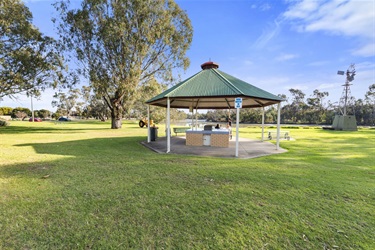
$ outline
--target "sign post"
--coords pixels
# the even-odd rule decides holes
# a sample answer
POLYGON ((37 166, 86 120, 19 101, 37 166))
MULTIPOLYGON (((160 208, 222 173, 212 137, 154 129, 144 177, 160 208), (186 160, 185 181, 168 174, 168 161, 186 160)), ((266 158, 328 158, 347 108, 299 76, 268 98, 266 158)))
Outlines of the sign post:
POLYGON ((237 110, 236 115, 236 149, 235 156, 238 157, 239 145, 239 111, 241 107, 242 109, 242 98, 235 98, 235 101, 234 105, 237 110))

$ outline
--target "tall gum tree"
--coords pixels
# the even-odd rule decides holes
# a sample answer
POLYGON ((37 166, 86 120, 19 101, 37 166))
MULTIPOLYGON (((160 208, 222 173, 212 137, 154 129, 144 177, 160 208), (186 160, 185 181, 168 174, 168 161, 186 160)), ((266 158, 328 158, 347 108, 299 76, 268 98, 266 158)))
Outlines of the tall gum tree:
POLYGON ((56 87, 60 85, 66 84, 64 75, 65 67, 63 59, 59 53, 54 39, 43 35, 32 23, 32 14, 22 1, 18 0, 2 0, 0 3, 0 99, 6 96, 12 98, 17 94, 25 92, 34 96, 38 96, 42 90, 47 87, 56 87))
POLYGON ((63 43, 66 49, 73 52, 73 56, 82 64, 79 71, 89 79, 90 85, 96 94, 102 96, 111 111, 111 117, 112 121, 111 128, 116 129, 122 126, 121 121, 124 109, 128 111, 139 97, 142 85, 154 77, 165 82, 173 82, 173 69, 180 68, 186 69, 189 65, 189 59, 184 55, 191 44, 193 32, 190 20, 185 12, 172 0, 83 0, 79 9, 71 9, 68 2, 62 1, 54 5, 60 14, 57 27, 63 43))

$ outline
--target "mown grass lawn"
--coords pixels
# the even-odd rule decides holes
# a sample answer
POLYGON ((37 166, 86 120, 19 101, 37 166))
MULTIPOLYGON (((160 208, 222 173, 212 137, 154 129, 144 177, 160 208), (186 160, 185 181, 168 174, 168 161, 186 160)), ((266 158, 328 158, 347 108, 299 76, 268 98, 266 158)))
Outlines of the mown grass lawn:
MULTIPOLYGON (((137 123, 125 122, 121 130, 111 130, 109 123, 91 122, 48 123, 11 122, 11 126, 0 129, 0 249, 216 249, 375 249, 375 129, 361 129, 355 132, 331 131, 309 128, 288 129, 295 140, 281 142, 280 146, 289 150, 287 153, 252 159, 227 159, 185 156, 169 154, 157 154, 143 147, 139 142, 146 139, 146 130, 138 128, 137 123)), ((240 137, 260 138, 260 127, 241 128, 240 137)))

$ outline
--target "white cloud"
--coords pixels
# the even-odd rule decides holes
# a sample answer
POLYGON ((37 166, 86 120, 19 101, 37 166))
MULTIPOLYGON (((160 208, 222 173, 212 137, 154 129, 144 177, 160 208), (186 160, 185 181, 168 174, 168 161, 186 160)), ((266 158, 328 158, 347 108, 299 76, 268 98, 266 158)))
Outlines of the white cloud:
POLYGON ((311 12, 317 10, 319 2, 307 0, 308 1, 301 1, 294 5, 287 11, 284 14, 285 17, 293 19, 294 18, 299 18, 304 19, 309 17, 311 12))
POLYGON ((270 9, 271 9, 271 5, 269 3, 265 3, 261 5, 252 4, 251 7, 251 9, 258 9, 262 11, 266 11, 270 9))
POLYGON ((359 48, 351 50, 353 55, 362 56, 366 57, 367 56, 375 55, 375 39, 374 37, 374 42, 366 44, 359 48))
POLYGON ((262 35, 259 37, 258 38, 253 45, 254 48, 257 49, 261 49, 265 47, 268 42, 278 35, 280 31, 280 27, 281 21, 277 19, 272 23, 268 24, 267 28, 263 31, 262 35))
POLYGON ((355 66, 356 70, 359 71, 367 71, 372 72, 371 74, 375 79, 375 75, 374 71, 375 67, 375 63, 374 61, 370 62, 372 61, 362 61, 364 62, 356 63, 355 66))
POLYGON ((295 58, 297 58, 300 56, 296 54, 281 54, 280 56, 276 57, 276 61, 286 61, 291 60, 295 58))
POLYGON ((303 91, 307 90, 310 88, 306 85, 305 85, 295 84, 297 85, 292 85, 284 86, 283 88, 286 90, 293 89, 297 89, 303 91))
POLYGON ((355 37, 361 40, 362 45, 354 50, 353 49, 353 54, 363 56, 375 56, 375 50, 374 45, 375 37, 375 1, 371 0, 364 0, 360 1, 356 0, 332 0, 323 2, 319 1, 303 0, 291 5, 289 9, 282 16, 287 20, 293 21, 298 31, 311 32, 324 31, 331 35, 339 35, 355 37))
POLYGON ((251 65, 255 64, 254 63, 254 62, 249 60, 245 60, 243 63, 248 66, 251 65))
POLYGON ((264 77, 266 78, 259 77, 253 78, 255 77, 248 77, 244 79, 249 79, 249 82, 249 83, 254 82, 252 83, 256 83, 256 86, 266 90, 272 92, 284 85, 290 83, 290 78, 286 76, 273 76, 269 77, 264 77), (251 79, 253 79, 255 80, 251 80, 250 80, 251 79), (274 87, 277 86, 276 88, 274 87))
POLYGON ((331 83, 331 84, 330 84, 325 83, 321 84, 316 88, 320 90, 327 89, 331 89, 335 87, 335 84, 331 83))
POLYGON ((269 88, 276 85, 280 86, 287 83, 290 83, 290 79, 289 77, 281 76, 276 76, 264 77, 261 75, 256 75, 256 77, 253 73, 247 74, 249 73, 245 74, 242 73, 241 75, 235 74, 234 76, 242 80, 255 86, 263 88, 266 90, 273 90, 269 88))
POLYGON ((328 61, 314 61, 316 62, 312 62, 307 65, 310 66, 319 67, 330 64, 330 62, 328 61))
POLYGON ((362 62, 355 65, 356 73, 355 80, 354 78, 352 90, 360 89, 364 89, 365 91, 363 92, 367 91, 369 86, 375 83, 375 70, 374 72, 375 66, 375 62, 362 62))
POLYGON ((260 6, 260 10, 265 11, 266 11, 270 9, 271 9, 271 5, 267 3, 264 4, 260 6))

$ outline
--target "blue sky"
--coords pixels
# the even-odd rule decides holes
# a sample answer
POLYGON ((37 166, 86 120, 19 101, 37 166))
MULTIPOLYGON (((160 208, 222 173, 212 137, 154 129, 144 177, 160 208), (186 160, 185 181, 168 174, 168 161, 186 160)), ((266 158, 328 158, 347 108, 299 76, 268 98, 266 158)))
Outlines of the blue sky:
MULTIPOLYGON (((176 0, 181 8, 186 11, 192 22, 194 33, 193 41, 190 49, 187 54, 191 61, 190 66, 186 72, 182 72, 182 80, 201 70, 200 65, 209 60, 216 62, 220 65, 219 69, 234 76, 274 94, 285 94, 289 96, 289 88, 301 89, 309 97, 315 89, 329 92, 328 99, 332 102, 338 102, 342 93, 345 77, 337 74, 337 70, 347 70, 351 63, 355 63, 357 74, 351 88, 352 95, 358 99, 363 98, 370 85, 375 83, 375 0, 329 0, 325 1, 301 0, 176 0)), ((26 0, 26 4, 32 12, 34 17, 34 23, 45 35, 56 36, 51 20, 55 13, 50 0, 26 0)), ((40 100, 34 100, 34 109, 46 108, 50 110, 55 110, 51 105, 53 90, 46 90, 40 100)), ((0 102, 0 106, 20 107, 30 107, 30 100, 23 96, 19 96, 18 100, 5 99, 0 102)), ((71 0, 78 4, 79 0, 71 0)))

